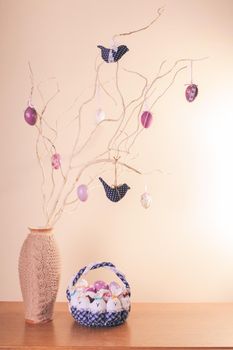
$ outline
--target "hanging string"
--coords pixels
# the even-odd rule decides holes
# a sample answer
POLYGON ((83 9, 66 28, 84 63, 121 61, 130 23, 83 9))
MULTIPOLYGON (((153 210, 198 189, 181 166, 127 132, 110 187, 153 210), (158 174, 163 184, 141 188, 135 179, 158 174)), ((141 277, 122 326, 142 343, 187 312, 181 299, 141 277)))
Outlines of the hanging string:
POLYGON ((97 82, 97 87, 96 92, 97 104, 99 108, 101 104, 101 99, 100 84, 98 80, 97 82))
POLYGON ((117 161, 118 161, 120 157, 113 157, 115 160, 115 175, 114 186, 117 187, 117 161))
POLYGON ((190 63, 190 67, 191 73, 190 71, 191 77, 191 84, 193 84, 193 62, 191 59, 190 63))
POLYGON ((30 62, 28 62, 29 70, 30 74, 31 86, 30 94, 28 100, 28 106, 33 108, 32 99, 33 94, 34 90, 34 77, 32 69, 30 62))

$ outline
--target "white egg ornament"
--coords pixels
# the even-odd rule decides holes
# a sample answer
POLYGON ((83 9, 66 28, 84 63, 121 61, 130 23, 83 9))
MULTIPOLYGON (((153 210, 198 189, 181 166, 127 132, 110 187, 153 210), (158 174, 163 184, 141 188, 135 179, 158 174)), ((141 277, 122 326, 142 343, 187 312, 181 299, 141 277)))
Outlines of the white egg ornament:
POLYGON ((146 192, 142 194, 141 197, 141 203, 142 205, 145 209, 149 208, 152 202, 152 198, 150 194, 147 192, 146 192))
POLYGON ((122 306, 120 300, 116 297, 112 297, 110 298, 109 298, 107 302, 106 307, 107 312, 111 312, 110 313, 114 312, 118 312, 122 310, 122 306))
POLYGON ((96 111, 96 120, 97 124, 99 124, 104 120, 106 116, 104 111, 100 108, 96 111))
POLYGON ((100 297, 96 296, 94 300, 90 303, 90 308, 89 308, 92 313, 104 313, 106 310, 106 302, 100 297))
POLYGON ((90 303, 89 299, 85 296, 80 296, 82 297, 78 297, 76 303, 75 308, 76 306, 77 310, 89 310, 90 304, 90 303))
POLYGON ((122 288, 117 282, 114 281, 109 284, 109 288, 113 296, 117 297, 121 294, 123 293, 123 289, 122 288))
POLYGON ((119 300, 120 300, 123 310, 129 311, 130 309, 130 304, 131 306, 130 302, 130 298, 129 295, 123 296, 124 295, 120 296, 119 300))
POLYGON ((87 280, 83 279, 79 279, 76 285, 77 288, 87 288, 88 287, 88 283, 87 280))

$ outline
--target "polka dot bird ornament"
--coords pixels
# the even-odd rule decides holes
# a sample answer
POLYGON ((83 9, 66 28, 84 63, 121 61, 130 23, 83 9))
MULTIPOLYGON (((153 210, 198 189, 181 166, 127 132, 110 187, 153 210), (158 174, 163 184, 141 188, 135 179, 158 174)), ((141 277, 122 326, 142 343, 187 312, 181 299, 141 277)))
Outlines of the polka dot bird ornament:
POLYGON ((113 202, 117 202, 121 200, 126 194, 130 187, 125 183, 121 185, 117 185, 117 162, 119 158, 114 158, 115 160, 115 185, 113 186, 108 185, 100 176, 99 179, 102 184, 105 191, 106 196, 109 200, 113 202))
POLYGON ((122 185, 118 186, 110 187, 100 176, 99 179, 103 185, 106 195, 109 200, 113 202, 117 202, 121 200, 125 195, 130 188, 126 183, 122 185))
POLYGON ((121 59, 124 54, 128 51, 129 51, 128 47, 124 45, 116 46, 111 47, 113 48, 105 48, 104 46, 100 45, 96 46, 99 48, 100 48, 102 57, 105 62, 110 63, 116 62, 121 59))

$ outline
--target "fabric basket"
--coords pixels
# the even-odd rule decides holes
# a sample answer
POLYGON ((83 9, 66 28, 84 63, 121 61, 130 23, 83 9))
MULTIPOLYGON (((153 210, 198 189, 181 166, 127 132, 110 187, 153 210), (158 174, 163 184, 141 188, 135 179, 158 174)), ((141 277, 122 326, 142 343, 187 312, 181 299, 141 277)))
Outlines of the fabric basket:
POLYGON ((119 325, 125 322, 127 318, 131 308, 130 303, 130 287, 124 275, 110 262, 102 262, 100 263, 90 264, 81 269, 72 279, 66 291, 66 294, 68 301, 70 313, 71 313, 73 317, 79 324, 90 327, 111 327, 119 325), (123 283, 122 292, 118 297, 113 296, 109 297, 108 301, 104 300, 104 297, 99 297, 95 299, 90 304, 86 297, 79 295, 77 291, 76 286, 81 276, 84 276, 90 271, 101 267, 108 268, 114 272, 123 283), (110 305, 112 304, 112 300, 115 304, 117 309, 110 309, 110 305), (101 311, 93 310, 96 307, 97 308, 100 304, 103 306, 101 311), (105 302, 107 306, 105 308, 104 304, 105 302))

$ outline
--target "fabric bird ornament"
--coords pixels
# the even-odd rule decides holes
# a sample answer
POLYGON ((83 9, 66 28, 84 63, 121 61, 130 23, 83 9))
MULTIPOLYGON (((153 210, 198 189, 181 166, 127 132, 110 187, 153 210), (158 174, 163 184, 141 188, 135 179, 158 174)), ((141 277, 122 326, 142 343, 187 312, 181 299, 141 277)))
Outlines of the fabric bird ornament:
POLYGON ((107 198, 113 202, 117 202, 121 200, 125 195, 130 188, 126 183, 122 185, 113 187, 109 186, 100 176, 99 179, 103 185, 107 198))
POLYGON ((124 45, 121 45, 117 47, 111 48, 106 48, 100 45, 96 46, 101 49, 101 55, 104 61, 108 63, 116 62, 121 59, 122 56, 128 51, 129 51, 128 47, 124 45))

